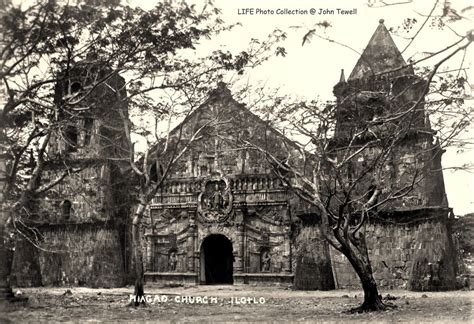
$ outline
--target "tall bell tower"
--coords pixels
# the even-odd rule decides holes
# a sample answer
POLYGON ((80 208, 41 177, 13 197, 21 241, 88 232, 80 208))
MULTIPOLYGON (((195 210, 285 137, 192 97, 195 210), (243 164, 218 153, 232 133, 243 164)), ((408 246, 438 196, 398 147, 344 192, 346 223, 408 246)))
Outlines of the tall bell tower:
POLYGON ((427 81, 415 74, 412 66, 406 63, 381 19, 379 24, 347 80, 342 71, 340 81, 333 87, 336 98, 336 121, 334 137, 334 147, 336 152, 340 151, 353 153, 360 149, 353 160, 349 161, 347 171, 348 183, 365 173, 367 183, 360 183, 358 195, 370 192, 372 178, 382 192, 380 200, 389 199, 373 213, 366 225, 366 238, 375 278, 381 286, 397 286, 404 280, 406 287, 412 290, 440 290, 455 289, 457 266, 452 240, 450 220, 453 216, 447 201, 440 158, 443 152, 430 125, 425 99, 429 85, 427 81), (376 168, 370 169, 372 165, 381 165, 376 168))
POLYGON ((128 125, 128 109, 124 79, 110 70, 90 61, 84 61, 59 74, 55 90, 56 115, 54 132, 50 139, 42 180, 47 183, 51 180, 60 178, 67 172, 60 182, 38 198, 36 206, 37 218, 35 222, 42 238, 41 242, 42 250, 33 249, 32 257, 24 253, 32 249, 26 241, 18 243, 14 263, 16 281, 19 286, 42 285, 86 285, 94 287, 122 286, 130 267, 130 239, 128 235, 130 201, 133 197, 130 188, 131 178, 127 172, 129 164, 129 153, 124 125, 128 125))
POLYGON ((411 178, 409 174, 410 168, 420 170, 424 173, 422 181, 416 185, 412 193, 398 203, 394 203, 394 208, 425 207, 432 206, 447 207, 447 202, 441 165, 441 156, 443 151, 434 140, 434 132, 431 128, 428 116, 426 112, 424 96, 428 86, 425 80, 415 75, 413 67, 406 63, 384 24, 384 20, 380 19, 378 26, 346 82, 343 70, 340 81, 333 87, 337 102, 335 138, 341 143, 351 140, 356 134, 365 129, 373 130, 375 133, 388 135, 403 132, 393 152, 391 160, 386 167, 387 175, 391 183, 408 184, 411 178))

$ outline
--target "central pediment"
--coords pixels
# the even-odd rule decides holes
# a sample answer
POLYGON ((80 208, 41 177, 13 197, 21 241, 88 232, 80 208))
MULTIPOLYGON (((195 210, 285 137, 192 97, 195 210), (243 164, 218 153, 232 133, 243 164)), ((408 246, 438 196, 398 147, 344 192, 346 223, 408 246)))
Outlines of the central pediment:
POLYGON ((244 105, 236 101, 229 90, 224 84, 220 84, 217 89, 213 90, 205 102, 191 113, 176 127, 170 133, 169 145, 177 145, 181 149, 188 145, 186 152, 174 167, 170 179, 177 178, 206 178, 217 172, 228 177, 232 177, 244 175, 260 175, 272 173, 271 157, 261 152, 267 152, 279 160, 285 160, 289 155, 296 156, 298 154, 288 154, 289 151, 298 151, 297 145, 276 130, 267 122, 252 112, 244 105))

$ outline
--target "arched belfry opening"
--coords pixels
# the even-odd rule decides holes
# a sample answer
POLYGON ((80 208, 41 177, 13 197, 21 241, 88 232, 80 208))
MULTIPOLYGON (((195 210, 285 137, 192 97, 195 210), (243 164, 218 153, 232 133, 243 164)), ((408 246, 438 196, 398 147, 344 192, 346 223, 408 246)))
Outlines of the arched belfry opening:
POLYGON ((205 238, 201 245, 200 258, 200 265, 201 271, 200 282, 203 284, 233 284, 233 260, 234 262, 232 243, 227 237, 221 234, 212 234, 205 238))

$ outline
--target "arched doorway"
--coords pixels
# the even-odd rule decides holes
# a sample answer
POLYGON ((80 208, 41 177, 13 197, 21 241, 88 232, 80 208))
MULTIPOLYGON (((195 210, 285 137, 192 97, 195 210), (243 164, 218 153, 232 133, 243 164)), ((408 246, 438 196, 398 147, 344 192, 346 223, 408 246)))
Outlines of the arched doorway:
POLYGON ((213 234, 205 238, 201 246, 201 254, 200 258, 201 266, 201 283, 208 284, 233 284, 233 261, 234 261, 232 248, 232 244, 226 236, 219 234, 213 234))

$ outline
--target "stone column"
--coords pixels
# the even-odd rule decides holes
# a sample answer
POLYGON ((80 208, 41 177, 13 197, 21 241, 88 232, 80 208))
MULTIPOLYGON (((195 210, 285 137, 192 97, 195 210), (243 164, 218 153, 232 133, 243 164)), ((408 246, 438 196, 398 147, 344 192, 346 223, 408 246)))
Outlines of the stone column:
POLYGON ((196 246, 197 236, 197 232, 196 225, 194 224, 190 224, 189 226, 188 247, 188 252, 187 256, 188 260, 188 271, 191 272, 195 272, 196 270, 196 262, 195 258, 196 250, 195 251, 196 246))
POLYGON ((195 222, 195 218, 196 208, 194 207, 189 207, 188 210, 189 227, 188 248, 188 253, 187 257, 188 259, 188 265, 187 270, 190 272, 197 272, 196 266, 197 262, 196 260, 197 250, 197 227, 195 222))
POLYGON ((291 230, 290 226, 285 226, 285 251, 287 255, 287 261, 285 265, 284 271, 288 273, 291 273, 292 271, 292 258, 291 243, 290 230, 291 230))
POLYGON ((245 270, 245 238, 244 240, 245 232, 245 227, 243 223, 241 223, 236 225, 236 229, 237 229, 236 233, 237 243, 235 248, 236 250, 235 263, 235 273, 243 273, 245 270))

